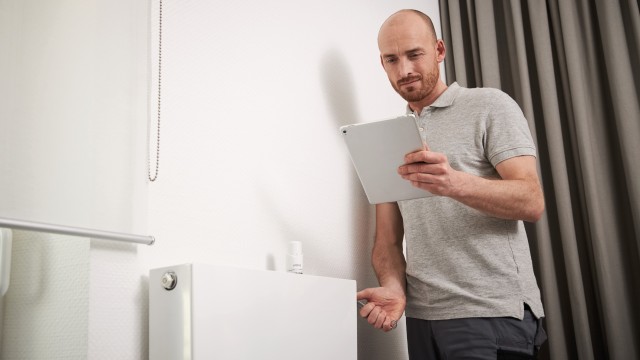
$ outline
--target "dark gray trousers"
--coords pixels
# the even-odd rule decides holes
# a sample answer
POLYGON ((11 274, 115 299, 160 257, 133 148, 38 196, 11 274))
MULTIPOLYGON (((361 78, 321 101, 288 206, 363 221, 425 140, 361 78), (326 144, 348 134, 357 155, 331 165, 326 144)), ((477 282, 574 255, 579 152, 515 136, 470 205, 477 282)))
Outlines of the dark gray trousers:
POLYGON ((411 318, 406 318, 407 335, 409 355, 410 360, 452 360, 457 359, 508 360, 535 359, 537 351, 542 343, 547 339, 540 320, 536 319, 527 307, 524 316, 523 320, 508 317, 494 318, 469 318, 446 320, 426 320, 411 318))

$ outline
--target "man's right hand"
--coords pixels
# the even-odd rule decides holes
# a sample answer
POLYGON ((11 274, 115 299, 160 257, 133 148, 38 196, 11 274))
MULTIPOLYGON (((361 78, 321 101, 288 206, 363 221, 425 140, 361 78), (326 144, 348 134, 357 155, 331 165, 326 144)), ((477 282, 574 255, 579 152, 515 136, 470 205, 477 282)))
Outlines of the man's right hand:
POLYGON ((367 319, 371 325, 386 332, 392 330, 395 326, 396 322, 400 319, 404 311, 406 304, 406 296, 402 290, 395 290, 391 288, 381 287, 375 288, 367 288, 357 293, 357 300, 366 300, 367 304, 363 306, 360 312, 360 316, 367 319))

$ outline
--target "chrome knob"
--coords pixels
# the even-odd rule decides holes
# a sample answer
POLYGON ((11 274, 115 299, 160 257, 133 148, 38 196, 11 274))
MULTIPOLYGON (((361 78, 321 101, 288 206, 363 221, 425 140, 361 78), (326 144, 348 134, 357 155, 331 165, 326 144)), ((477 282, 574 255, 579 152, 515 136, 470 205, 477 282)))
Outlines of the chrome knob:
POLYGON ((161 279, 161 283, 162 287, 169 291, 174 289, 176 287, 177 283, 177 275, 173 272, 169 271, 171 272, 166 272, 162 277, 161 279))

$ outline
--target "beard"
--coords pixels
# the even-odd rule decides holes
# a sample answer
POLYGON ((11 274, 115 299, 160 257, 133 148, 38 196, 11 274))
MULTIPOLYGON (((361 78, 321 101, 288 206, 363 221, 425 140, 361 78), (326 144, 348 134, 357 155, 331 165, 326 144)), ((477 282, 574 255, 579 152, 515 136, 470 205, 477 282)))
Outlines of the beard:
POLYGON ((400 96, 408 102, 412 103, 414 102, 418 102, 424 99, 432 92, 436 85, 439 77, 439 68, 436 67, 436 69, 427 73, 425 76, 419 75, 414 75, 408 76, 399 80, 395 83, 392 82, 392 86, 400 96), (409 86, 402 87, 403 84, 409 83, 418 80, 409 86))

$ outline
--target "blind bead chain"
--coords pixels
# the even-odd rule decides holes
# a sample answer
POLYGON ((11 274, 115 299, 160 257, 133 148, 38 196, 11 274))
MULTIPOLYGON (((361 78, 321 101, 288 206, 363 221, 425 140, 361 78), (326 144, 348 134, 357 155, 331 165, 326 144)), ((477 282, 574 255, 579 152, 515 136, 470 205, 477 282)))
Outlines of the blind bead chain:
POLYGON ((157 106, 157 121, 156 144, 156 150, 155 171, 153 177, 151 174, 151 163, 150 154, 148 154, 148 178, 151 183, 157 180, 159 168, 160 146, 160 134, 161 112, 161 85, 162 63, 162 0, 159 0, 159 34, 158 57, 158 83, 157 106))

